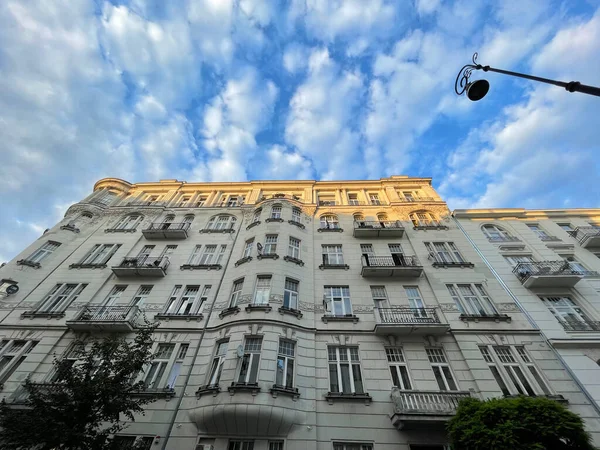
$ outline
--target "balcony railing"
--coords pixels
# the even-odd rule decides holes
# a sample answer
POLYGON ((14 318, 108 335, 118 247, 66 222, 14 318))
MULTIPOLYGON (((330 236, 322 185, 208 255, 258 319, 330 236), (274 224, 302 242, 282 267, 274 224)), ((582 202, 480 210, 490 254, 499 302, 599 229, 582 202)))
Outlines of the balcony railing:
POLYGON ((430 425, 436 421, 443 423, 456 413, 460 401, 471 396, 470 392, 458 391, 431 391, 401 390, 393 387, 391 395, 394 409, 394 414, 392 420, 397 429, 402 429, 411 424, 416 426, 420 423, 424 425, 430 425))
POLYGON ((378 323, 387 324, 408 325, 428 323, 441 323, 435 308, 428 307, 424 308, 396 307, 391 307, 389 308, 374 308, 376 315, 376 320, 378 323))
POLYGON ((436 220, 431 220, 427 221, 423 220, 418 221, 413 219, 413 228, 416 230, 444 230, 449 228, 441 222, 436 220))
POLYGON ((496 236, 488 236, 488 240, 491 242, 521 242, 519 238, 513 236, 507 235, 500 235, 496 236))
POLYGON ((573 287, 583 276, 582 272, 573 268, 568 261, 557 261, 524 262, 517 264, 513 271, 517 277, 525 287, 573 287))
POLYGON ((191 225, 188 221, 183 223, 151 223, 150 226, 142 231, 143 235, 148 239, 167 238, 179 238, 183 239, 187 238, 189 229, 191 225))
POLYGON ((391 256, 376 256, 367 254, 363 254, 362 259, 362 266, 361 275, 364 277, 419 277, 423 271, 423 267, 415 256, 411 256, 399 254, 395 254, 391 256))
POLYGON ((74 330, 86 331, 92 329, 104 329, 114 331, 130 331, 135 328, 140 312, 138 306, 85 306, 73 319, 66 322, 67 326, 74 330))
POLYGON ((581 246, 585 248, 592 247, 600 247, 600 227, 590 226, 586 226, 582 227, 578 227, 573 230, 568 232, 572 237, 576 239, 581 246))
POLYGON ((158 276, 163 277, 166 275, 166 271, 170 263, 169 258, 165 256, 161 257, 143 257, 125 257, 118 266, 113 266, 112 269, 114 274, 118 276, 130 276, 134 275, 145 276, 158 276))
POLYGON ((382 200, 372 200, 366 201, 352 200, 348 200, 348 205, 355 206, 385 206, 389 204, 386 201, 382 200))
POLYGON ((256 203, 258 203, 266 200, 275 199, 287 199, 302 202, 302 201, 301 197, 295 195, 283 194, 276 194, 272 195, 262 196, 261 197, 257 199, 256 203))
POLYGON ((401 237, 404 232, 404 227, 400 221, 354 221, 354 237, 376 237, 380 236, 385 237, 401 237))
POLYGON ((573 320, 568 321, 562 320, 560 322, 563 327, 566 331, 579 331, 596 332, 600 332, 600 322, 596 321, 591 321, 586 319, 581 321, 573 320))

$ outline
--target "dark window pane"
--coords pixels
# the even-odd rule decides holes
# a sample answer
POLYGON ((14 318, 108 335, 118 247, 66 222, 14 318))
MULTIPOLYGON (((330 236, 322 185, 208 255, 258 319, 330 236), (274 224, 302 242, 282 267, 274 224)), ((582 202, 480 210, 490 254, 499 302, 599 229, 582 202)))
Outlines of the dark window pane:
POLYGON ((439 367, 435 366, 431 368, 433 371, 440 390, 443 391, 447 390, 446 386, 439 367))
POLYGON ((400 381, 398 375, 396 366, 390 366, 390 370, 393 381, 394 386, 399 387, 401 387, 400 381))
POLYGON ((514 368, 520 380, 527 392, 529 396, 535 396, 535 394, 529 382, 522 371, 520 367, 515 366, 514 368))
POLYGON ((258 354, 254 354, 253 356, 251 365, 249 383, 253 383, 257 382, 257 376, 259 365, 260 359, 260 355, 258 354))
POLYGON ((364 392, 361 374, 360 367, 358 364, 353 364, 352 367, 354 384, 356 393, 362 393, 364 392))
POLYGON ((340 392, 338 381, 337 365, 335 364, 330 364, 329 367, 330 388, 330 392, 340 392))
POLYGON ((342 381, 342 392, 347 393, 351 393, 350 374, 349 364, 340 364, 341 373, 342 381))
POLYGON ((410 390, 411 386, 410 379, 408 375, 408 371, 406 367, 404 366, 400 366, 400 371, 403 383, 404 383, 404 389, 410 390))
POLYGON ((451 372, 449 368, 450 367, 443 366, 442 369, 448 384, 449 390, 457 390, 457 386, 454 380, 451 372))
POLYGON ((510 395, 510 393, 500 374, 496 366, 490 366, 490 371, 491 371, 499 386, 504 396, 505 395, 510 395))
POLYGON ((287 371, 286 378, 286 387, 291 388, 293 387, 293 382, 294 364, 294 360, 292 359, 288 359, 287 371))

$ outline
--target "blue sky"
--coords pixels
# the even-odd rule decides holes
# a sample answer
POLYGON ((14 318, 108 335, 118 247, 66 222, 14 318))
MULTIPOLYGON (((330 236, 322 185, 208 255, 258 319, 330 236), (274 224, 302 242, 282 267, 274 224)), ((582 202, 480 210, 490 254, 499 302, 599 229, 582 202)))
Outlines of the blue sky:
POLYGON ((378 178, 394 174, 430 177, 451 208, 476 207, 600 207, 600 99, 557 88, 490 74, 491 90, 485 99, 475 104, 452 92, 456 72, 478 50, 482 64, 600 86, 600 0, 577 1, 525 0, 397 0, 235 0, 27 1, 3 0, 0 5, 0 191, 3 203, 0 218, 0 261, 9 259, 61 218, 68 206, 89 193, 96 179, 113 175, 133 182, 172 178, 194 181, 303 178, 316 179, 378 178))

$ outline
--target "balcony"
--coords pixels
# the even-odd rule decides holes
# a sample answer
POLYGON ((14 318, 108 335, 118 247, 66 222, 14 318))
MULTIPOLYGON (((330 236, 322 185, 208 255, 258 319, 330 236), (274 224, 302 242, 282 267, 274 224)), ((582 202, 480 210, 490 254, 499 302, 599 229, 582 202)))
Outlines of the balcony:
POLYGON ((413 230, 447 230, 448 226, 444 225, 440 222, 435 220, 431 220, 427 221, 422 220, 420 221, 413 221, 413 230))
POLYGON ((157 239, 186 239, 188 236, 188 231, 190 227, 190 223, 153 223, 147 228, 141 231, 146 239, 150 240, 157 239))
POLYGON ((582 273, 573 269, 568 261, 555 261, 525 262, 517 264, 513 271, 525 288, 553 288, 557 287, 564 288, 569 288, 575 286, 583 277, 582 273))
POLYGON ((353 236, 357 238, 368 237, 366 238, 375 237, 402 237, 404 233, 404 228, 400 221, 355 221, 354 224, 353 236))
POLYGON ((568 232, 571 236, 577 240, 581 247, 586 248, 596 248, 600 247, 600 227, 590 226, 584 227, 578 227, 574 230, 568 232))
POLYGON ((389 307, 391 308, 374 308, 375 320, 376 320, 375 333, 382 335, 400 335, 419 334, 424 335, 443 334, 449 331, 450 327, 447 323, 442 323, 435 308, 389 307))
POLYGON ((100 330, 112 332, 128 332, 135 329, 140 312, 138 306, 85 306, 77 315, 74 319, 66 321, 67 327, 74 331, 89 331, 100 330))
POLYGON ((151 277, 165 277, 169 263, 168 257, 125 257, 118 266, 113 266, 112 269, 113 273, 118 277, 128 277, 132 276, 151 277))
POLYGON ((393 426, 398 430, 430 429, 433 427, 440 429, 445 428, 447 422, 455 413, 460 401, 471 396, 470 392, 460 391, 430 391, 400 390, 394 387, 391 394, 394 410, 394 412, 391 418, 393 426))
POLYGON ((423 271, 423 267, 419 262, 415 256, 409 256, 396 254, 391 256, 374 256, 366 254, 362 256, 362 266, 361 275, 364 277, 385 277, 408 278, 419 278, 423 271))
POLYGON ((596 321, 591 321, 587 318, 582 320, 568 320, 570 321, 562 320, 559 321, 565 330, 571 332, 600 332, 600 322, 596 321))

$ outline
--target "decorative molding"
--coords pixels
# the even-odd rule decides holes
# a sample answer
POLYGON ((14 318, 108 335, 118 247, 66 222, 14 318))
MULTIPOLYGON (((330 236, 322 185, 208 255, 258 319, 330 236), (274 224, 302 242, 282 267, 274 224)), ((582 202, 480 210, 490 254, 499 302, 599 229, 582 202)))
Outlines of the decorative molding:
POLYGON ((439 305, 441 310, 445 312, 459 312, 457 305, 454 303, 440 303, 439 305))
POLYGON ((517 312, 521 311, 519 307, 515 303, 509 302, 511 303, 497 303, 496 306, 497 306, 499 311, 517 312))

